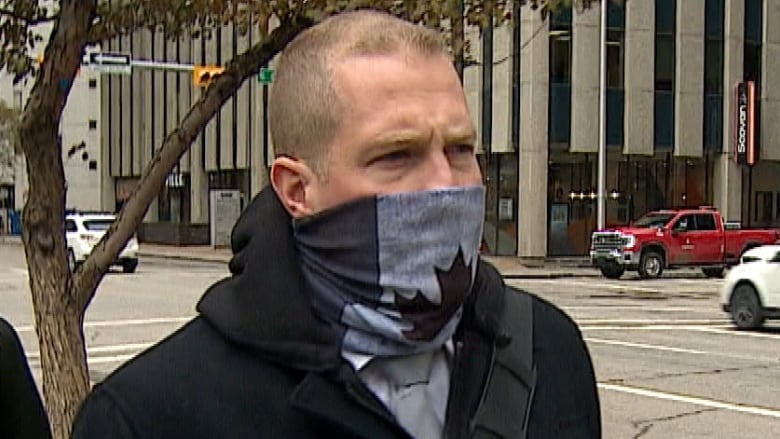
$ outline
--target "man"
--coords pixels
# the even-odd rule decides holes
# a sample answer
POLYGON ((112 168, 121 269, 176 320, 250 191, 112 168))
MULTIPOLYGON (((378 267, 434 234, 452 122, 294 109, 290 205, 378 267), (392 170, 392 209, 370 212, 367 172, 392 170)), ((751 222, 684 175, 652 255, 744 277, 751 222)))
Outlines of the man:
POLYGON ((478 258, 484 208, 484 190, 475 154, 475 134, 458 78, 438 34, 380 13, 363 11, 333 17, 299 35, 282 53, 270 104, 271 130, 277 156, 271 171, 272 188, 262 192, 249 206, 233 230, 232 277, 211 287, 198 304, 199 316, 164 341, 127 364, 96 388, 82 409, 73 431, 76 438, 128 437, 151 438, 273 437, 452 438, 481 437, 583 438, 600 436, 599 406, 589 354, 574 323, 551 304, 505 287, 497 272, 478 258))

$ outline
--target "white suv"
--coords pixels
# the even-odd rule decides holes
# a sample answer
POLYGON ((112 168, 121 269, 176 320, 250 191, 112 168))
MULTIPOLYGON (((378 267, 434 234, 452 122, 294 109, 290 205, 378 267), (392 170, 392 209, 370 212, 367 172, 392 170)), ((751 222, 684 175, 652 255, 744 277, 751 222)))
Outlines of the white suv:
MULTIPOLYGON (((85 261, 93 248, 99 241, 115 219, 115 215, 104 213, 71 213, 66 216, 66 236, 68 251, 68 262, 71 270, 75 270, 77 266, 85 261)), ((136 236, 133 236, 115 261, 115 265, 120 265, 125 273, 133 273, 138 267, 138 244, 136 236)))
POLYGON ((780 319, 780 245, 768 245, 754 248, 745 252, 740 259, 740 264, 730 269, 722 287, 720 302, 723 310, 731 314, 733 322, 739 329, 752 329, 760 327, 766 319, 780 319))

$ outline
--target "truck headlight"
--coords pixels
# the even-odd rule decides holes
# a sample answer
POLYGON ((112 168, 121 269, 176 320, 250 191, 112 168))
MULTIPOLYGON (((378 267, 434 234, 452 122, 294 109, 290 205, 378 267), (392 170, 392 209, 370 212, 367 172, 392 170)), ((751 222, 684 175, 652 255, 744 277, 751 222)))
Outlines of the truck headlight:
POLYGON ((634 247, 636 243, 636 239, 634 235, 623 235, 624 248, 632 248, 634 247))

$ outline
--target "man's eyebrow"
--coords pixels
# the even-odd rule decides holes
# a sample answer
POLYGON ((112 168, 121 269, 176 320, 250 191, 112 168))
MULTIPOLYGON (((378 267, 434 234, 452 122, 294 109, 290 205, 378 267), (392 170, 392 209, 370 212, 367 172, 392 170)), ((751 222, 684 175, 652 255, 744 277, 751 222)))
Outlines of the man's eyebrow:
POLYGON ((462 130, 454 131, 447 133, 445 140, 447 144, 461 143, 465 143, 472 144, 476 143, 476 131, 472 129, 462 130))
POLYGON ((376 137, 371 143, 374 147, 389 146, 403 144, 420 144, 428 142, 430 139, 431 133, 419 130, 399 130, 386 133, 376 137))

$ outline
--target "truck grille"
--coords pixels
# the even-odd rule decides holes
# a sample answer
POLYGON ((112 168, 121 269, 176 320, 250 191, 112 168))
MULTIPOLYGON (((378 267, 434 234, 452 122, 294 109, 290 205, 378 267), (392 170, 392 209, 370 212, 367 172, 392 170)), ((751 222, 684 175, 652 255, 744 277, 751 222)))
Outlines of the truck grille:
POLYGON ((592 238, 593 242, 593 246, 594 250, 611 250, 622 249, 626 242, 624 238, 618 233, 595 233, 592 238))

